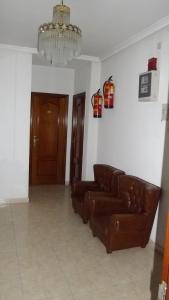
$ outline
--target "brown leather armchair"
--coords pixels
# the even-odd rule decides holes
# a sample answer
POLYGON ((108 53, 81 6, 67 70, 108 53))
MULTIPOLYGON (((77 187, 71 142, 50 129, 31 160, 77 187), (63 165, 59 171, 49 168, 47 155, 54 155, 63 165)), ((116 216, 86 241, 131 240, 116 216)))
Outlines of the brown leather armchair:
POLYGON ((91 201, 87 203, 90 214, 90 226, 93 232, 93 236, 97 236, 104 244, 108 253, 110 253, 114 250, 124 249, 138 246, 145 247, 148 243, 154 219, 160 195, 161 189, 158 187, 134 176, 126 175, 118 177, 118 197, 105 196, 101 197, 93 192, 90 193, 91 201))
POLYGON ((86 201, 85 199, 88 199, 88 191, 93 191, 101 193, 105 196, 105 195, 109 195, 113 196, 117 195, 117 178, 120 174, 124 174, 124 172, 113 167, 108 165, 102 164, 96 164, 93 166, 94 172, 94 181, 75 181, 72 186, 72 191, 71 195, 72 199, 72 205, 74 209, 75 212, 79 214, 82 218, 84 223, 87 223, 89 218, 89 212, 87 206, 85 205, 86 201))

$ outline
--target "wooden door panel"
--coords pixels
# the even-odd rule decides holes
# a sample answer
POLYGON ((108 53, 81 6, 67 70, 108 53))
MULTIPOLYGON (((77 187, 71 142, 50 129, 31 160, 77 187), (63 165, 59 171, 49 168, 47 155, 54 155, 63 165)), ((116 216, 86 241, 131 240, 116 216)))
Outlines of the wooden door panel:
POLYGON ((68 101, 68 97, 65 95, 59 95, 36 93, 32 93, 32 106, 31 139, 31 158, 30 156, 31 165, 30 169, 31 175, 31 184, 51 184, 55 183, 64 184, 65 182, 66 153, 67 131, 67 123, 68 101))
POLYGON ((59 102, 57 101, 53 104, 49 102, 45 103, 45 101, 44 100, 40 100, 39 125, 39 157, 41 158, 45 158, 45 157, 49 159, 52 158, 57 158, 58 133, 59 130, 58 125, 58 117, 60 112, 59 109, 59 102))
POLYGON ((168 274, 169 266, 169 211, 168 213, 167 223, 166 232, 166 236, 164 248, 163 263, 162 277, 162 281, 163 280, 167 282, 169 273, 168 274))
POLYGON ((83 93, 74 96, 73 101, 72 123, 72 132, 71 149, 70 170, 70 183, 71 183, 76 179, 80 180, 81 178, 82 168, 83 148, 83 144, 84 124, 85 102, 85 93, 83 93))
POLYGON ((52 161, 46 160, 47 161, 43 160, 40 160, 38 163, 38 176, 52 176, 57 175, 57 161, 55 160, 50 160, 52 161))
POLYGON ((67 128, 67 117, 66 118, 62 117, 65 115, 66 112, 66 117, 68 112, 67 109, 69 108, 67 107, 65 102, 63 98, 62 101, 60 101, 60 112, 58 122, 59 129, 58 136, 58 141, 59 141, 57 149, 58 149, 57 155, 57 163, 58 167, 57 168, 57 172, 59 173, 57 177, 58 177, 58 183, 61 184, 62 182, 62 178, 65 177, 66 159, 66 147, 67 135, 67 131, 65 131, 65 128, 67 128), (64 152, 64 156, 63 154, 64 152))

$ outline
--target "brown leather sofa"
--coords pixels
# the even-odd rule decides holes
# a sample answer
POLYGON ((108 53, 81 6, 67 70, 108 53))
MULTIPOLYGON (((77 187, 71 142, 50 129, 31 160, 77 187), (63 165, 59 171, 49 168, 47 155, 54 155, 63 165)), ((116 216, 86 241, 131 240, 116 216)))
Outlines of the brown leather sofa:
POLYGON ((124 174, 124 172, 109 165, 101 164, 96 164, 93 166, 94 172, 94 181, 75 181, 72 186, 72 191, 71 195, 72 199, 72 205, 74 209, 75 212, 79 214, 82 218, 84 223, 87 223, 89 218, 89 212, 87 206, 85 205, 86 201, 85 199, 88 199, 88 191, 93 191, 101 193, 104 196, 108 195, 115 196, 117 195, 117 178, 120 174, 124 174))
POLYGON ((148 243, 154 219, 160 195, 160 188, 134 176, 126 175, 118 176, 118 193, 117 197, 108 196, 102 197, 97 194, 99 193, 90 192, 90 202, 88 202, 88 207, 90 214, 90 226, 93 232, 93 236, 97 236, 104 244, 108 253, 110 253, 114 250, 124 249, 138 246, 145 247, 148 243))

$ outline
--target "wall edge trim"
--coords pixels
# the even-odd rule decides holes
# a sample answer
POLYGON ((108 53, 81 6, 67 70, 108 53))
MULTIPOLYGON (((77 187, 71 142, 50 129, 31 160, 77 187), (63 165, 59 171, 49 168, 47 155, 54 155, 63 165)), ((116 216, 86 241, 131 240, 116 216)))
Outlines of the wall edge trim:
POLYGON ((97 62, 101 62, 100 58, 95 56, 84 55, 80 55, 80 56, 75 58, 75 59, 80 60, 88 61, 97 62))
POLYGON ((37 53, 37 49, 35 48, 24 47, 15 45, 1 44, 0 45, 0 49, 4 49, 14 51, 28 53, 35 54, 37 53))

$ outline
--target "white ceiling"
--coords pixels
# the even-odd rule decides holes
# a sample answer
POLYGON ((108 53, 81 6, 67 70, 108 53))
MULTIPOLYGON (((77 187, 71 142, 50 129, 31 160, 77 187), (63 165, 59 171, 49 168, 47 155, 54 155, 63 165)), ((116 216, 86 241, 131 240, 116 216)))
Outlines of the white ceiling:
MULTIPOLYGON (((83 41, 82 54, 92 56, 103 57, 110 53, 114 47, 153 24, 162 18, 169 15, 169 0, 85 0, 65 0, 64 3, 71 7, 71 23, 77 25, 82 29, 83 37, 83 41)), ((37 33, 39 25, 52 20, 52 10, 54 5, 60 3, 60 0, 0 0, 0 43, 31 47, 36 48, 37 44, 37 33)))

